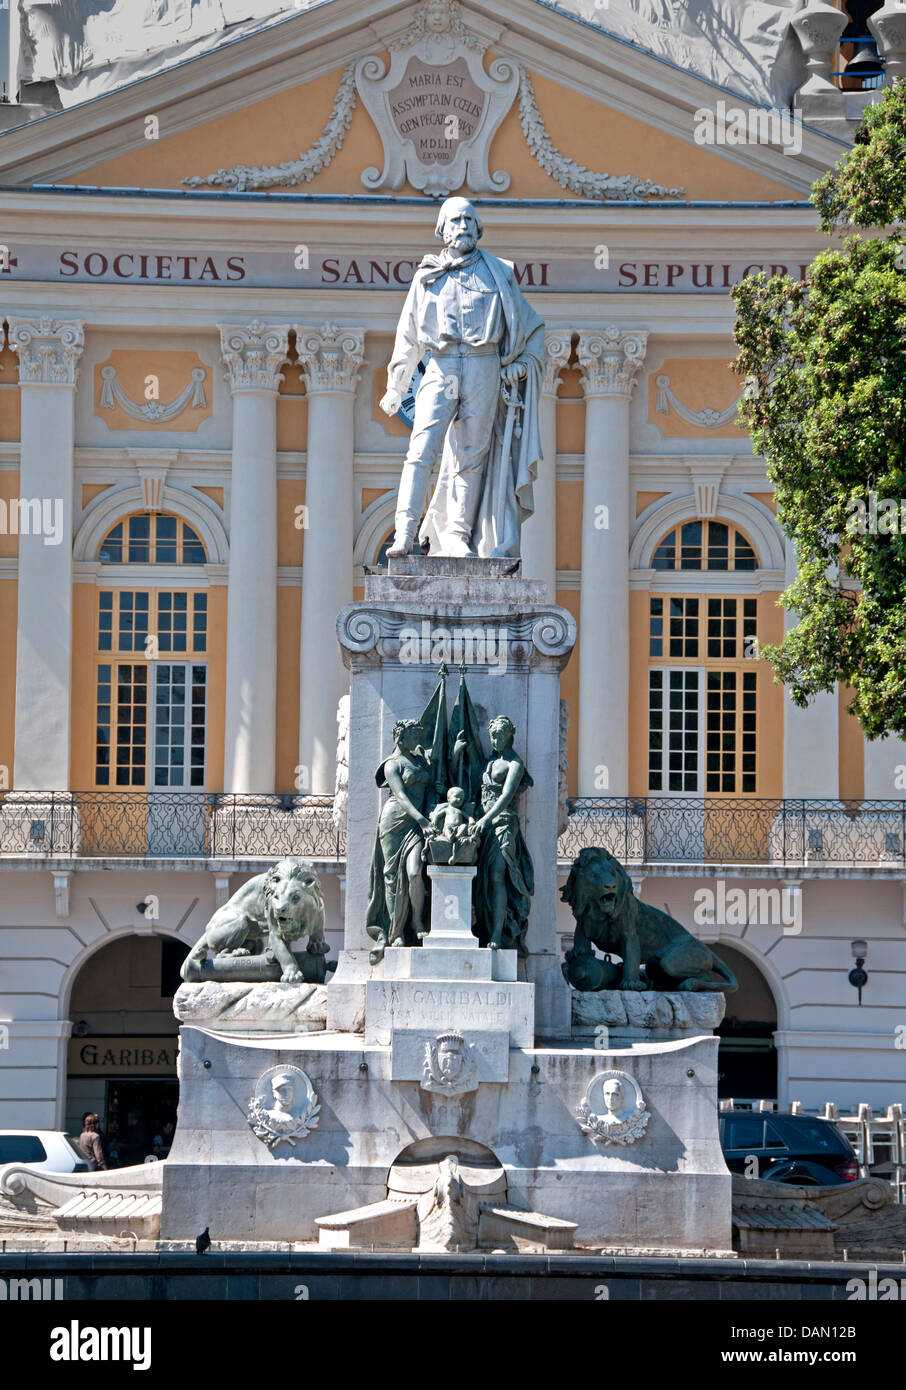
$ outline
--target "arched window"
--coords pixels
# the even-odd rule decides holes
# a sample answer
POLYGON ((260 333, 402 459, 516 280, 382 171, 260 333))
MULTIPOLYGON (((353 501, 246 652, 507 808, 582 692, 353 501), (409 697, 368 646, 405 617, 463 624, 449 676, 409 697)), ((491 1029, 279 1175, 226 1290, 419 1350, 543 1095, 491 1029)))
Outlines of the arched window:
POLYGON ((697 520, 686 522, 667 533, 656 548, 651 567, 656 570, 708 571, 755 571, 758 567, 758 560, 752 544, 735 526, 716 520, 697 520))
POLYGON ((204 564, 207 560, 204 546, 196 532, 182 518, 166 513, 138 513, 120 521, 110 529, 99 548, 98 559, 101 563, 112 564, 130 563, 141 564, 204 564))

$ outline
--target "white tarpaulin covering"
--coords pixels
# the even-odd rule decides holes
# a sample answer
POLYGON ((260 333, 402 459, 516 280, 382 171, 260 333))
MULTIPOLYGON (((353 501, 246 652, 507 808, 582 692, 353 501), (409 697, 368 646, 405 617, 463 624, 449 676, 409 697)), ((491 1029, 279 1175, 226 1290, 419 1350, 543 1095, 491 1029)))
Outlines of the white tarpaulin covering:
MULTIPOLYGON (((20 23, 19 82, 55 82, 63 105, 69 106, 167 68, 264 27, 269 22, 331 0, 153 0, 18 0, 20 23)), ((800 0, 586 0, 561 0, 559 8, 760 104, 786 103, 803 78, 804 63, 798 41, 789 30, 789 18, 800 5, 800 0)))
POLYGON ((689 71, 728 88, 755 103, 787 105, 805 77, 806 66, 799 41, 788 22, 806 0, 653 0, 562 0, 558 7, 689 71))

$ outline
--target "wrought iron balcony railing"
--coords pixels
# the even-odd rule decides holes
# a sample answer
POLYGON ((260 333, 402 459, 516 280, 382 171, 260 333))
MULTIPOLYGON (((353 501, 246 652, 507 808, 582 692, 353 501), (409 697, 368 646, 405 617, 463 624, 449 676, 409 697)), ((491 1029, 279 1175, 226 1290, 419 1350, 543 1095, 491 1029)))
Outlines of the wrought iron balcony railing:
POLYGON ((0 797, 0 856, 25 855, 159 859, 192 857, 222 859, 278 858, 287 855, 318 859, 345 858, 345 833, 334 820, 332 797, 230 795, 200 792, 133 792, 116 791, 52 792, 11 791, 0 797))
MULTIPOLYGON (((332 797, 230 795, 204 792, 138 792, 113 790, 84 792, 10 791, 0 795, 0 856, 135 858, 269 859, 289 855, 315 859, 346 859, 346 831, 335 821, 332 797)), ((746 798, 643 797, 633 798, 600 797, 570 800, 568 826, 558 842, 559 859, 572 859, 582 847, 601 845, 626 863, 906 865, 906 801, 854 801, 746 798)))
POLYGON ((582 847, 602 845, 622 861, 761 864, 906 864, 906 801, 670 797, 614 798, 601 797, 569 800, 569 826, 559 840, 560 858, 573 858, 582 847))

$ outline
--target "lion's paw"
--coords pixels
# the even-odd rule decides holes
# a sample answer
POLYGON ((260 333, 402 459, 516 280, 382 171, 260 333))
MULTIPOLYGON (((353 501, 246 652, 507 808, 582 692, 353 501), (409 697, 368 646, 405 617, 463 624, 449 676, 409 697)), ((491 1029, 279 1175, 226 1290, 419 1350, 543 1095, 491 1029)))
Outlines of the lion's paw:
POLYGON ((304 983, 304 977, 302 972, 298 970, 293 970, 289 971, 285 971, 282 976, 282 982, 290 984, 304 983))

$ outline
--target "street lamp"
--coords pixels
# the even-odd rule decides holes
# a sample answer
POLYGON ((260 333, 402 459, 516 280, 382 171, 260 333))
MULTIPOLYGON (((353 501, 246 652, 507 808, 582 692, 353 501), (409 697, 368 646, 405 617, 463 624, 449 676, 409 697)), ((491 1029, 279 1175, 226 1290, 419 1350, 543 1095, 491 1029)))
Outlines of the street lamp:
POLYGON ((863 967, 868 953, 868 943, 863 938, 851 941, 852 954, 855 959, 855 966, 850 972, 848 976, 849 983, 858 990, 858 1004, 862 1004, 862 991, 868 980, 868 976, 863 967))

